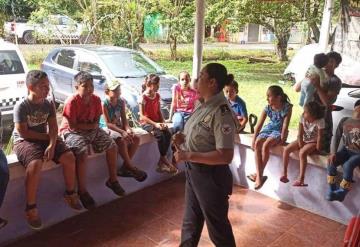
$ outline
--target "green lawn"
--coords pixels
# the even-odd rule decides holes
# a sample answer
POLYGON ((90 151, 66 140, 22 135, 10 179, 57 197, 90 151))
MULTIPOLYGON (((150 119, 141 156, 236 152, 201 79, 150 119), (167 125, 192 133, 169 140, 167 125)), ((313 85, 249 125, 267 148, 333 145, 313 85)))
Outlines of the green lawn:
MULTIPOLYGON (((285 63, 249 63, 249 57, 254 57, 269 60, 276 60, 273 52, 269 51, 249 50, 235 50, 230 52, 223 49, 204 49, 204 64, 211 62, 218 62, 224 64, 227 68, 229 73, 233 73, 239 85, 239 94, 246 102, 249 113, 253 113, 259 115, 266 104, 266 91, 269 86, 275 84, 281 85, 291 100, 294 106, 293 111, 293 116, 290 124, 290 128, 297 129, 299 119, 302 109, 298 106, 299 94, 293 91, 289 84, 279 84, 278 81, 282 79, 282 74, 287 64, 285 63)), ((179 49, 178 53, 179 57, 179 61, 173 61, 169 60, 169 50, 160 50, 144 51, 153 59, 165 69, 169 73, 177 76, 179 72, 185 70, 191 73, 192 69, 192 50, 188 49, 179 49)), ((28 62, 30 69, 38 69, 42 60, 46 56, 46 52, 42 51, 39 52, 29 51, 24 54, 25 58, 28 62)), ((293 51, 291 51, 290 56, 292 55, 293 51)))
MULTIPOLYGON (((248 112, 253 113, 259 116, 262 110, 267 103, 266 100, 266 90, 270 85, 277 84, 281 86, 289 97, 294 106, 292 118, 290 124, 290 129, 297 129, 299 120, 302 110, 298 104, 299 98, 299 94, 295 92, 289 84, 279 84, 278 81, 282 79, 282 73, 286 67, 286 63, 261 63, 249 64, 247 59, 241 59, 237 60, 217 60, 215 61, 224 64, 227 68, 229 73, 233 73, 239 85, 239 96, 244 99, 247 105, 248 112)), ((174 75, 178 75, 179 72, 183 70, 192 71, 192 61, 177 62, 160 60, 162 61, 157 61, 166 71, 174 75)), ((208 62, 215 62, 213 61, 206 61, 204 64, 208 62)))

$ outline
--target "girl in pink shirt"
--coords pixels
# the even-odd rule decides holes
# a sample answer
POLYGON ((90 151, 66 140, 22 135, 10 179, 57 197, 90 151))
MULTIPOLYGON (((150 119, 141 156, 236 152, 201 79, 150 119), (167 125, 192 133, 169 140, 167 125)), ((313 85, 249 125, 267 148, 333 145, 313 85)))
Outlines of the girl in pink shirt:
POLYGON ((172 101, 169 118, 167 121, 173 123, 173 128, 175 134, 178 131, 182 131, 187 120, 194 109, 195 103, 198 98, 197 91, 190 87, 190 76, 188 72, 184 71, 179 74, 179 79, 178 84, 174 85, 173 90, 172 101))

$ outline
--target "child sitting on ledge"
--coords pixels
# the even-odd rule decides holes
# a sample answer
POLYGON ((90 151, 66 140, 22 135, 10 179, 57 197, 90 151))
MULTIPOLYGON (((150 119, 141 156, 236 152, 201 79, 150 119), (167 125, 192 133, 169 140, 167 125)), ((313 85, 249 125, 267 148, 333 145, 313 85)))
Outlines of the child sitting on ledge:
POLYGON ((322 134, 325 124, 323 117, 325 113, 325 109, 315 101, 307 103, 304 107, 304 111, 301 117, 298 130, 298 139, 285 147, 283 154, 283 162, 284 170, 283 175, 279 180, 284 183, 290 182, 287 176, 287 170, 289 161, 289 157, 290 153, 299 150, 300 166, 300 173, 299 177, 293 184, 293 186, 308 186, 304 182, 305 176, 305 172, 307 164, 307 156, 314 152, 321 150, 322 134))
POLYGON ((326 199, 330 201, 343 201, 346 195, 351 189, 353 181, 353 172, 356 167, 360 167, 360 100, 357 100, 354 106, 352 117, 346 117, 340 120, 332 147, 331 153, 328 160, 329 161, 328 170, 328 178, 329 190, 327 194, 326 199), (339 187, 336 182, 337 168, 341 164, 343 168, 343 178, 339 187), (343 142, 344 146, 340 151, 337 151, 341 137, 343 142))

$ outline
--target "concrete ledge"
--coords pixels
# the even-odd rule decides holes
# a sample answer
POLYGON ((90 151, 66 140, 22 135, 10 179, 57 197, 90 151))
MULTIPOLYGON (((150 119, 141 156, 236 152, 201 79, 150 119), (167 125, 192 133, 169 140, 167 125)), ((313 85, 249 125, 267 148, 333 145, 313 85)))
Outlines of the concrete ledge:
MULTIPOLYGON (((11 178, 9 182, 4 202, 0 210, 0 215, 7 219, 9 222, 5 228, 1 229, 0 238, 0 246, 19 238, 34 233, 34 231, 28 227, 25 217, 24 209, 25 207, 25 189, 24 185, 25 179, 25 169, 18 162, 14 154, 8 157, 11 178)), ((80 212, 77 212, 68 207, 64 201, 63 196, 65 190, 62 167, 51 162, 43 166, 38 193, 38 199, 37 203, 40 215, 42 219, 44 228, 45 228, 86 211, 85 209, 80 212)), ((141 169, 147 172, 148 178, 143 182, 138 182, 132 178, 128 178, 118 177, 120 183, 125 190, 127 194, 129 194, 170 178, 172 175, 156 172, 156 165, 160 156, 157 143, 153 136, 142 130, 135 130, 140 134, 141 144, 133 159, 134 163, 141 169)), ((88 190, 95 200, 98 206, 119 198, 110 190, 104 185, 108 177, 108 172, 106 164, 106 158, 104 154, 94 154, 89 156, 87 164, 87 178, 88 190)), ((123 163, 119 156, 118 166, 123 163)), ((183 166, 179 164, 179 169, 182 170, 183 166)))
MULTIPOLYGON (((25 176, 25 170, 23 166, 19 163, 15 154, 12 154, 7 156, 8 163, 10 172, 10 180, 25 176)), ((135 128, 134 131, 140 138, 140 146, 155 141, 154 137, 144 130, 140 128, 135 128)), ((58 164, 54 163, 53 161, 49 161, 44 164, 42 168, 43 171, 49 170, 58 167, 58 164)), ((94 153, 89 156, 90 160, 95 158, 95 157, 103 155, 104 154, 96 154, 94 153)))
MULTIPOLYGON (((328 164, 327 157, 327 155, 314 154, 307 157, 308 164, 315 166, 321 167, 326 169, 328 164)), ((245 146, 251 149, 253 134, 240 134, 239 142, 237 142, 237 143, 245 146)), ((284 151, 285 146, 278 145, 270 149, 270 153, 274 155, 276 155, 282 157, 282 154, 284 151)), ((299 153, 300 152, 296 151, 292 153, 291 152, 290 157, 291 159, 299 161, 299 153)), ((360 178, 360 169, 355 169, 354 173, 354 177, 355 176, 360 178)), ((340 172, 342 169, 340 166, 339 168, 340 172)))
MULTIPOLYGON (((282 174, 282 152, 284 147, 278 146, 271 149, 269 161, 265 169, 264 175, 268 176, 266 183, 258 192, 275 199, 334 220, 346 225, 353 215, 357 215, 360 209, 360 187, 359 182, 355 183, 352 190, 348 194, 343 202, 328 202, 325 198, 328 189, 327 178, 327 171, 325 168, 327 164, 326 156, 316 155, 312 155, 308 160, 308 166, 306 171, 305 182, 310 185, 307 187, 296 187, 292 186, 292 182, 298 177, 299 171, 299 160, 297 154, 292 155, 289 163, 288 174, 290 182, 285 184, 279 181, 282 174)), ((253 190, 254 185, 245 176, 256 171, 255 164, 255 158, 253 150, 251 148, 252 135, 244 135, 240 134, 240 141, 235 147, 234 158, 230 166, 234 179, 234 183, 248 188, 253 190)), ((356 176, 354 180, 359 180, 356 176)), ((339 176, 343 175, 340 172, 339 176)))

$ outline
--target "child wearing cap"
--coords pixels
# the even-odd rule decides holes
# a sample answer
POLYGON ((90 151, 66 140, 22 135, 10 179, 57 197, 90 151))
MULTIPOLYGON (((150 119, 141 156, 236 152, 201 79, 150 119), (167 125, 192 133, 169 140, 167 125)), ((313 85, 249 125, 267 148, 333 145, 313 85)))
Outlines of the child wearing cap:
POLYGON ((118 152, 124 161, 122 166, 118 169, 117 174, 118 176, 127 177, 132 177, 141 182, 147 178, 147 174, 138 168, 133 164, 132 159, 140 143, 140 139, 129 126, 126 116, 126 107, 125 100, 120 97, 121 93, 120 83, 118 80, 114 80, 107 83, 105 87, 105 92, 106 96, 102 106, 102 110, 103 114, 100 120, 100 125, 110 136, 116 143, 118 148, 118 152))
POLYGON ((100 153, 105 152, 109 177, 105 184, 110 189, 118 196, 122 196, 126 193, 117 180, 117 147, 115 143, 103 129, 99 127, 99 122, 102 111, 101 101, 99 97, 93 94, 94 90, 93 79, 92 75, 87 72, 81 71, 73 77, 77 86, 75 86, 77 93, 69 98, 64 104, 63 117, 61 125, 60 132, 64 138, 66 143, 73 151, 76 157, 76 163, 78 182, 78 193, 83 206, 87 209, 95 208, 95 201, 87 190, 86 179, 86 162, 90 144, 95 153, 100 153))
POLYGON ((330 201, 343 201, 346 195, 351 189, 353 181, 353 172, 356 167, 360 167, 360 100, 357 100, 354 106, 352 117, 346 117, 340 120, 336 133, 335 140, 332 145, 332 151, 329 156, 328 175, 327 179, 329 186, 329 190, 326 198, 330 201), (343 170, 343 178, 339 187, 336 182, 337 167, 342 164, 343 170), (344 145, 340 151, 337 151, 341 137, 344 145))

